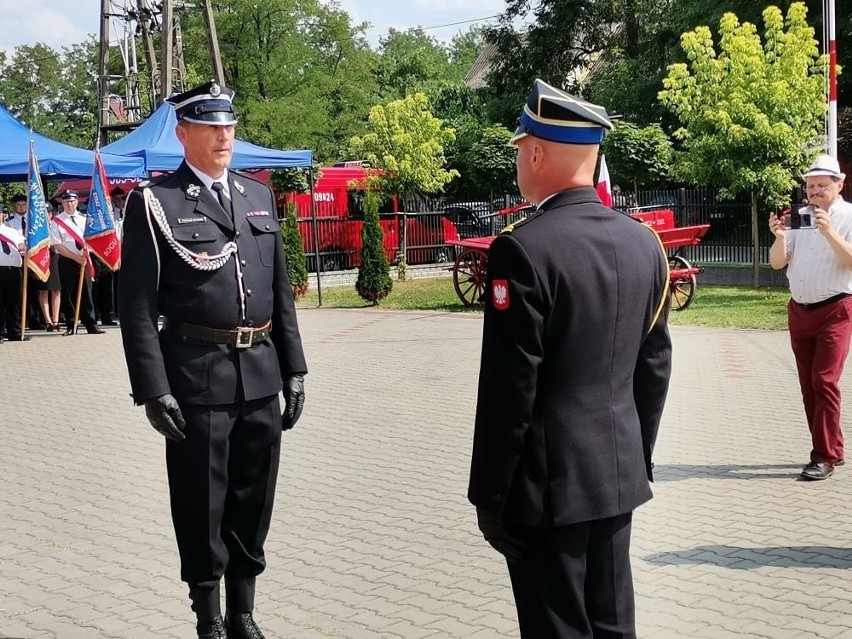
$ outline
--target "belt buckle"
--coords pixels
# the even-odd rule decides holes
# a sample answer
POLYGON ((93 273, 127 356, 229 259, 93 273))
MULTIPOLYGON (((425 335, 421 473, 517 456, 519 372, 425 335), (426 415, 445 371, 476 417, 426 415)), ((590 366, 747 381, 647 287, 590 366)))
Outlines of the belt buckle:
POLYGON ((252 347, 254 330, 248 327, 237 327, 237 333, 235 347, 240 349, 252 347))

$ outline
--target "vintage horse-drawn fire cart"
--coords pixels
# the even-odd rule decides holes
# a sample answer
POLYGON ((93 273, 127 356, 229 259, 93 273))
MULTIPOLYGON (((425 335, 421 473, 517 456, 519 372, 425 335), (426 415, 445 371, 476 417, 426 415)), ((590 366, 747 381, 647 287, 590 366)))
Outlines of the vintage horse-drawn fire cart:
MULTIPOLYGON (((681 253, 683 248, 698 244, 709 229, 709 224, 675 227, 674 211, 668 208, 632 208, 627 213, 652 227, 658 234, 664 247, 669 254, 671 309, 684 310, 689 306, 696 294, 697 277, 704 269, 690 263, 681 253)), ((463 239, 449 242, 458 247, 457 257, 451 269, 456 293, 465 305, 474 306, 482 303, 482 297, 485 290, 489 248, 496 236, 487 236, 463 239)), ((500 215, 516 213, 525 205, 500 211, 500 215)))

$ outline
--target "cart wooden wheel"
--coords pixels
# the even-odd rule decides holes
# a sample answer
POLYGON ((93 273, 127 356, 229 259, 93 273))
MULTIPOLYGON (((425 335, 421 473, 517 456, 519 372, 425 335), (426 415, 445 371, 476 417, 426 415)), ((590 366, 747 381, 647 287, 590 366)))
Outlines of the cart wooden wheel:
POLYGON ((681 256, 676 255, 669 258, 669 269, 673 272, 670 281, 671 309, 677 311, 685 310, 690 305, 694 298, 696 293, 697 279, 695 274, 677 275, 673 271, 692 268, 690 263, 681 256))
POLYGON ((486 282, 487 263, 488 259, 486 251, 474 248, 467 248, 461 252, 454 264, 453 275, 454 288, 458 296, 467 307, 481 304, 486 282))

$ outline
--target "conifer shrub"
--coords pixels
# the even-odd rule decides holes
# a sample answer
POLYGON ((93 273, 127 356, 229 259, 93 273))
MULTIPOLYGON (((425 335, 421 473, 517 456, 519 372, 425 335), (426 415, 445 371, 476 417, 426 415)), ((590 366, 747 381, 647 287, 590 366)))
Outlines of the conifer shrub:
POLYGON ((390 275, 390 268, 384 248, 384 235, 380 225, 378 212, 379 206, 377 195, 371 191, 366 191, 364 198, 364 219, 361 234, 362 245, 360 255, 360 264, 355 287, 359 296, 375 305, 390 293, 392 286, 392 281, 390 275))
POLYGON ((300 300, 308 292, 308 274, 303 240, 298 228, 295 202, 287 202, 287 213, 281 225, 281 231, 287 262, 287 272, 291 284, 294 300, 300 300))

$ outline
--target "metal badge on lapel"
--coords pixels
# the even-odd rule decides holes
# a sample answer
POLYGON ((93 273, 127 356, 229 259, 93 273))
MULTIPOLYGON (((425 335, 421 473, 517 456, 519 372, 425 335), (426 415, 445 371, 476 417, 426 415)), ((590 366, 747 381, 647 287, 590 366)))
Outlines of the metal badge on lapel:
POLYGON ((201 193, 201 189, 200 185, 195 184, 191 184, 186 188, 186 193, 189 197, 197 199, 201 193))
POLYGON ((241 183, 237 182, 239 181, 234 180, 233 182, 234 186, 240 193, 244 195, 245 194, 245 190, 241 183))

